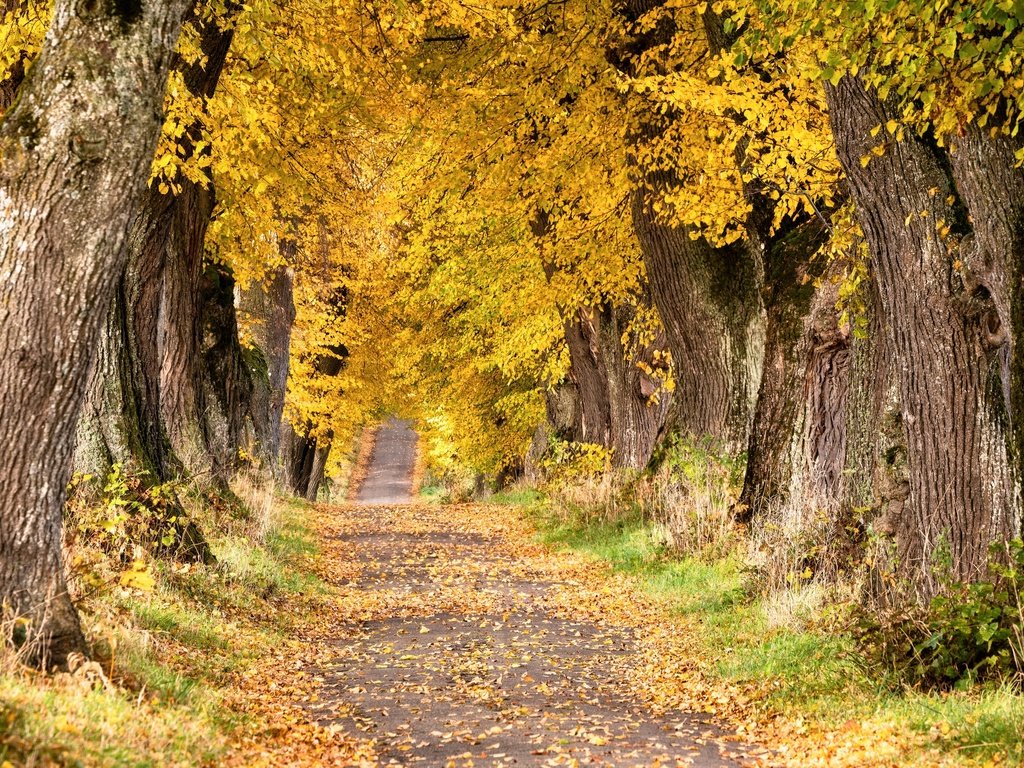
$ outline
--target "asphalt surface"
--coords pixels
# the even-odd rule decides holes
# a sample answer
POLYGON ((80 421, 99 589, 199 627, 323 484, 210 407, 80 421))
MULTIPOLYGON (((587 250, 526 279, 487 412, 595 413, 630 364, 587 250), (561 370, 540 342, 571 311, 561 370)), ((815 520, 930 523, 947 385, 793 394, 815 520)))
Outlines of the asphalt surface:
POLYGON ((350 623, 336 640, 337 657, 314 672, 323 685, 310 709, 319 723, 357 738, 374 740, 380 766, 426 766, 430 768, 545 768, 549 766, 603 766, 607 768, 742 768, 767 765, 763 751, 741 741, 705 714, 675 710, 659 715, 649 710, 630 682, 646 662, 640 654, 635 630, 580 615, 558 595, 572 587, 547 565, 518 555, 500 535, 488 530, 478 507, 364 505, 347 509, 341 538, 351 561, 361 566, 342 588, 346 599, 374 616, 350 623))
POLYGON ((370 461, 369 471, 358 492, 356 499, 357 503, 370 505, 411 503, 412 484, 416 458, 417 436, 411 427, 411 423, 392 418, 378 430, 370 461))

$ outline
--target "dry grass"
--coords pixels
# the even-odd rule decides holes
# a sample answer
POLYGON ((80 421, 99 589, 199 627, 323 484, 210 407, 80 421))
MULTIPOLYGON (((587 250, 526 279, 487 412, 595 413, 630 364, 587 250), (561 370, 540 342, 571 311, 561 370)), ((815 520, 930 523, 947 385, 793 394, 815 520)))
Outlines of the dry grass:
POLYGON ((231 489, 249 512, 249 516, 246 534, 250 539, 261 544, 266 542, 267 534, 279 524, 275 502, 276 498, 274 484, 254 471, 243 471, 234 478, 231 484, 231 489))
MULTIPOLYGON (((315 549, 315 534, 306 526, 313 512, 307 507, 274 496, 272 488, 254 475, 242 475, 231 484, 236 496, 216 497, 205 491, 182 497, 210 539, 217 561, 208 565, 157 559, 140 547, 138 552, 154 582, 151 588, 123 582, 121 575, 130 567, 108 543, 96 538, 95 528, 79 528, 70 520, 69 584, 78 605, 94 660, 73 659, 70 673, 43 675, 22 665, 29 649, 0 646, 0 766, 193 766, 220 762, 238 731, 266 727, 243 718, 228 701, 234 686, 260 659, 273 656, 294 623, 317 611, 322 591, 310 565, 315 549)), ((8 637, 16 626, 8 619, 0 629, 8 637)), ((106 514, 102 508, 91 513, 93 518, 106 514)))

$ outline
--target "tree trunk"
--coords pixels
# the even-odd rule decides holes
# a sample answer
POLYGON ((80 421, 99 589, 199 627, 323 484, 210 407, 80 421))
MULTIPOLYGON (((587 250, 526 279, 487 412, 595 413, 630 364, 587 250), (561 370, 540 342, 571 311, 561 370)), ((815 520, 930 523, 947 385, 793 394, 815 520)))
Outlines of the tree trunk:
POLYGON ((173 220, 161 249, 164 266, 160 300, 160 321, 158 329, 160 406, 160 418, 166 431, 171 448, 184 469, 192 475, 219 477, 206 435, 205 420, 207 407, 203 383, 203 309, 201 283, 205 269, 204 252, 205 235, 214 206, 213 192, 191 182, 185 182, 181 191, 175 196, 173 220))
POLYGON ((826 88, 839 158, 849 179, 859 218, 871 251, 871 263, 893 376, 892 406, 881 422, 881 430, 896 437, 885 452, 885 468, 893 478, 905 477, 906 499, 894 499, 882 513, 895 537, 900 571, 923 598, 936 592, 935 564, 948 560, 953 577, 968 580, 984 574, 989 544, 1016 534, 1019 529, 1019 496, 1007 432, 1009 419, 1001 376, 1003 342, 992 335, 992 312, 998 310, 993 295, 961 270, 961 238, 972 234, 955 193, 943 152, 917 136, 886 142, 884 154, 874 157, 872 149, 885 140, 884 134, 873 139, 871 130, 891 118, 891 111, 856 77, 845 77, 838 86, 826 88))
POLYGON ((632 318, 630 307, 616 307, 606 304, 598 308, 582 309, 566 324, 566 339, 570 355, 570 379, 574 386, 576 405, 571 440, 595 443, 611 449, 613 466, 642 469, 649 461, 668 409, 669 399, 666 392, 657 397, 659 383, 638 366, 656 367, 655 351, 665 351, 664 333, 660 333, 651 344, 632 343, 625 349, 622 340, 632 318))
MULTIPOLYGON (((262 361, 261 370, 253 372, 254 390, 251 418, 254 432, 255 452, 274 477, 280 477, 282 465, 282 423, 290 364, 291 334, 296 315, 293 297, 293 280, 291 271, 287 266, 275 270, 266 285, 258 285, 242 293, 241 309, 262 361)), ((282 244, 282 254, 288 264, 294 260, 295 242, 290 240, 282 244)))
POLYGON ((637 191, 634 206, 634 226, 643 251, 652 297, 664 324, 675 370, 676 430, 693 438, 713 436, 732 452, 744 451, 750 430, 764 352, 764 335, 758 287, 758 266, 749 249, 741 245, 714 248, 702 238, 694 239, 687 228, 660 223, 643 191, 637 191))
POLYGON ((42 51, 0 127, 0 268, 5 276, 0 285, 0 438, 4 447, 0 467, 0 602, 30 621, 28 639, 36 663, 62 665, 71 652, 84 650, 83 634, 66 589, 60 550, 62 510, 70 474, 75 428, 84 399, 99 334, 125 261, 124 246, 132 214, 144 190, 161 124, 162 98, 186 3, 182 0, 141 3, 57 1, 42 51))
POLYGON ((283 430, 282 441, 282 455, 287 485, 295 495, 310 501, 316 501, 321 484, 324 480, 326 465, 332 447, 330 439, 322 439, 300 434, 289 425, 283 430))
MULTIPOLYGON (((315 501, 325 477, 326 464, 332 447, 333 435, 329 430, 326 435, 316 436, 311 434, 313 424, 306 424, 301 434, 290 425, 286 428, 283 440, 283 455, 286 480, 294 493, 311 501, 315 501)), ((331 353, 319 356, 315 363, 316 373, 327 378, 338 376, 345 367, 347 354, 347 350, 340 348, 331 348, 331 353)))
MULTIPOLYGON (((189 415, 205 411, 202 307, 203 241, 213 204, 213 191, 184 180, 179 194, 162 194, 156 187, 151 187, 134 218, 127 244, 128 262, 116 294, 101 342, 100 365, 94 372, 87 405, 80 425, 75 470, 105 476, 114 462, 148 472, 153 483, 169 481, 180 473, 183 461, 174 449, 185 444, 182 433, 205 437, 197 419, 190 423, 191 429, 167 421, 164 369, 177 405, 190 403, 189 415)), ((211 97, 221 74, 232 37, 231 30, 222 30, 215 20, 201 20, 194 9, 188 20, 198 26, 205 61, 186 67, 183 74, 191 95, 202 98, 211 97)), ((204 438, 188 444, 189 467, 209 471, 219 466, 211 457, 204 438)), ((213 296, 215 316, 224 315, 219 297, 213 296)), ((199 133, 195 126, 184 139, 187 146, 199 133)))
POLYGON ((254 394, 254 381, 239 341, 235 302, 235 282, 230 270, 224 265, 210 265, 206 268, 202 283, 201 298, 203 329, 202 369, 203 399, 206 405, 204 416, 204 433, 207 452, 211 456, 214 476, 227 481, 239 465, 238 453, 254 394))
POLYGON ((850 371, 850 341, 847 331, 838 326, 837 291, 830 274, 822 279, 822 267, 812 259, 828 234, 823 225, 814 219, 773 245, 766 257, 766 283, 763 293, 767 322, 764 366, 748 449, 744 488, 736 508, 739 520, 746 521, 772 513, 773 522, 790 515, 783 510, 794 506, 798 516, 802 509, 826 509, 841 496, 845 465, 847 401, 850 371))
POLYGON ((985 337, 999 365, 1009 422, 1007 428, 1010 441, 1010 456, 1018 488, 1024 473, 1024 320, 1024 170, 1016 164, 1015 151, 1020 148, 1021 139, 994 138, 977 128, 970 128, 954 141, 950 162, 957 190, 970 218, 972 233, 962 242, 961 253, 970 287, 987 291, 993 303, 982 320, 985 337))
MULTIPOLYGON (((633 225, 642 250, 652 298, 665 327, 676 376, 672 429, 693 438, 713 437, 732 453, 744 451, 750 431, 764 352, 764 333, 759 291, 762 265, 759 244, 738 243, 717 248, 689 227, 667 223, 655 210, 655 204, 677 180, 671 172, 637 167, 638 187, 633 200, 633 225)), ((628 24, 631 36, 620 49, 609 51, 609 57, 619 69, 634 77, 646 74, 636 69, 642 55, 670 46, 677 27, 670 11, 651 28, 636 29, 640 18, 659 6, 669 6, 662 0, 622 0, 614 5, 617 14, 628 24)), ((670 127, 676 116, 653 109, 640 117, 635 137, 637 144, 654 142, 670 127)), ((717 52, 731 44, 717 15, 709 10, 703 16, 709 51, 717 52)))

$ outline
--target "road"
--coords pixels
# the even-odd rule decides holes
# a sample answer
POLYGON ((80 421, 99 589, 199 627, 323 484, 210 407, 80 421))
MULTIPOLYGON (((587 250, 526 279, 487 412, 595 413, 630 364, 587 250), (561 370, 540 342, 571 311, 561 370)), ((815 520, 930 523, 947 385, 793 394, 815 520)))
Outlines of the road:
POLYGON ((706 715, 677 709, 659 714, 640 693, 651 667, 649 640, 633 596, 611 592, 605 579, 532 541, 530 524, 517 511, 499 506, 408 504, 416 437, 407 424, 393 421, 380 431, 369 476, 356 505, 338 509, 339 563, 346 576, 340 587, 335 660, 313 672, 322 685, 312 713, 319 723, 358 739, 374 740, 380 765, 469 766, 535 766, 578 765, 731 768, 743 765, 765 765, 766 751, 745 744, 706 715))
POLYGON ((356 499, 359 504, 410 504, 418 438, 409 422, 392 418, 377 430, 368 473, 357 493, 356 499))

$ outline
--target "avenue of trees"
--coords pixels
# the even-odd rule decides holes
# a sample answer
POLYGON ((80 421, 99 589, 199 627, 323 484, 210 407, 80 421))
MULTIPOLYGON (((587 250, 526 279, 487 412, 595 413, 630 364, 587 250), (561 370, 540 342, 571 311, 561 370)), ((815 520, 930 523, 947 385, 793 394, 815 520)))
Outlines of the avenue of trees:
MULTIPOLYGON (((523 473, 561 444, 600 448, 613 472, 650 468, 668 440, 711 441, 724 455, 745 456, 745 478, 732 515, 750 527, 822 513, 859 544, 870 537, 880 553, 872 567, 895 574, 912 598, 927 599, 939 588, 933 563, 941 556, 962 581, 983 576, 991 546, 1021 535, 1024 438, 1024 229, 1024 4, 1017 0, 550 0, 462 2, 159 0, 4 0, 0 34, 0 370, 0 604, 23 626, 40 662, 55 664, 86 647, 64 578, 61 524, 71 473, 100 479, 125 466, 153 487, 186 475, 215 490, 245 466, 314 500, 359 427, 388 409, 418 417, 435 463, 503 480, 523 473)), ((202 530, 176 515, 174 556, 208 558, 202 530)))

